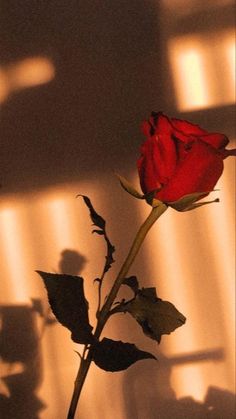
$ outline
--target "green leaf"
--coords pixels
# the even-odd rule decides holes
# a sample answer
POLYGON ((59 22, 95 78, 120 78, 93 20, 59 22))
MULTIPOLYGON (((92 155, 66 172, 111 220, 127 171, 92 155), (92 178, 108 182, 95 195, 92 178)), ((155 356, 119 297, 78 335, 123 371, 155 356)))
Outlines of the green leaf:
POLYGON ((78 343, 85 344, 93 342, 94 338, 91 332, 93 328, 89 323, 88 314, 88 303, 84 296, 83 283, 83 278, 81 277, 63 274, 48 273, 40 271, 35 271, 40 275, 44 282, 48 295, 48 299, 53 312, 58 321, 72 332, 71 336, 72 340, 78 343))
POLYGON ((121 311, 130 313, 142 327, 143 331, 146 335, 160 343, 163 334, 169 334, 177 328, 181 326, 185 323, 186 319, 175 307, 171 302, 164 301, 157 297, 155 288, 143 288, 145 289, 139 290, 135 298, 126 303, 121 304, 120 306, 116 308, 116 312, 121 311))
POLYGON ((82 197, 90 212, 90 217, 94 225, 100 228, 100 230, 96 229, 95 229, 91 232, 99 235, 103 235, 107 245, 107 251, 106 260, 102 276, 103 277, 105 273, 109 270, 111 266, 114 261, 113 254, 115 252, 115 248, 110 241, 106 233, 105 227, 106 223, 104 219, 96 212, 90 200, 87 196, 81 195, 77 195, 82 197))
POLYGON ((134 293, 135 295, 138 291, 139 284, 136 276, 131 276, 127 278, 124 278, 123 283, 125 285, 129 286, 132 290, 134 293))
POLYGON ((123 189, 131 195, 135 197, 136 198, 140 199, 144 199, 144 196, 134 188, 130 182, 122 176, 116 173, 116 175, 118 178, 123 189))
POLYGON ((146 359, 156 359, 155 356, 150 353, 139 350, 134 344, 126 343, 119 341, 114 341, 107 338, 103 338, 102 341, 97 343, 94 347, 92 354, 93 360, 97 366, 106 371, 110 371, 112 372, 125 370, 131 365, 139 360, 146 359))

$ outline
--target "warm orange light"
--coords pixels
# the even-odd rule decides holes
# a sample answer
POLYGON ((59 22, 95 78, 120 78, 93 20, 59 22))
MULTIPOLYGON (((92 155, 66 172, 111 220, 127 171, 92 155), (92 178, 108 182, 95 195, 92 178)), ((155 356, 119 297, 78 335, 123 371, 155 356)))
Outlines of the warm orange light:
POLYGON ((47 216, 47 224, 51 232, 51 237, 54 241, 54 247, 57 247, 59 252, 64 248, 69 248, 73 247, 73 239, 74 233, 73 226, 71 222, 71 210, 68 197, 66 200, 66 196, 49 198, 44 201, 43 208, 44 206, 44 215, 47 216))
POLYGON ((8 66, 0 67, 0 103, 3 103, 11 93, 23 89, 47 83, 51 81, 55 76, 55 68, 51 60, 45 57, 32 57, 14 63, 8 66))
POLYGON ((8 79, 5 71, 0 67, 0 103, 4 102, 8 95, 9 91, 8 83, 8 79))
POLYGON ((235 37, 233 36, 229 36, 226 43, 225 47, 225 51, 227 56, 226 59, 228 70, 228 82, 229 88, 228 86, 229 93, 231 97, 232 102, 235 102, 236 81, 236 62, 235 41, 235 37))
POLYGON ((190 108, 195 109, 202 108, 209 104, 210 99, 206 77, 204 70, 205 65, 204 58, 202 54, 203 49, 198 39, 192 37, 183 39, 178 38, 170 42, 169 48, 175 87, 177 95, 178 109, 185 110, 190 108))
MULTIPOLYGON (((28 281, 29 275, 29 266, 31 266, 31 255, 29 251, 27 233, 27 227, 24 222, 24 210, 22 206, 15 203, 0 210, 0 229, 2 252, 2 260, 4 273, 1 279, 4 291, 4 302, 13 300, 18 303, 28 301, 29 299, 29 285, 28 281)), ((2 293, 0 298, 3 298, 2 293)))
MULTIPOLYGON (((144 258, 140 260, 144 270, 150 266, 152 274, 145 286, 156 286, 159 297, 173 302, 180 311, 187 316, 187 323, 169 336, 164 337, 159 350, 171 361, 176 359, 180 361, 171 363, 170 385, 173 389, 177 398, 188 397, 203 401, 210 385, 234 391, 232 376, 234 352, 234 340, 231 334, 234 304, 232 298, 234 288, 231 276, 232 263, 230 256, 234 239, 231 216, 232 202, 230 189, 233 163, 231 159, 219 184, 221 202, 185 214, 169 209, 152 229, 143 246, 144 258), (223 355, 218 360, 210 356, 203 360, 196 362, 195 353, 212 353, 218 347, 223 355), (181 355, 187 355, 189 361, 181 364, 181 355)), ((0 268, 4 302, 8 302, 14 304, 36 296, 46 302, 46 294, 40 281, 34 273, 35 268, 58 272, 58 262, 62 250, 69 247, 80 251, 90 259, 82 275, 85 279, 85 293, 90 305, 89 313, 92 325, 96 303, 96 286, 92 281, 99 274, 104 261, 104 244, 100 237, 91 234, 91 221, 86 207, 82 201, 74 199, 77 193, 85 191, 91 198, 98 212, 102 214, 109 201, 102 200, 102 207, 99 198, 103 193, 98 184, 68 185, 27 196, 15 200, 2 200, 0 208, 0 268)), ((47 402, 47 408, 42 413, 42 418, 60 417, 63 408, 64 417, 68 406, 79 361, 73 350, 82 349, 70 341, 70 333, 58 323, 44 328, 42 339, 42 356, 44 361, 43 384, 37 395, 47 402)), ((93 366, 86 383, 86 389, 82 397, 80 406, 81 412, 88 412, 87 400, 96 407, 96 411, 110 417, 114 406, 119 417, 123 417, 125 409, 121 395, 121 391, 125 375, 119 375, 114 378, 93 366), (113 392, 108 404, 101 404, 103 390, 112 384, 113 392)), ((124 226, 120 237, 126 237, 126 226, 122 218, 118 221, 124 226)), ((138 207, 146 212, 150 209, 143 203, 137 203, 138 207)), ((144 214, 140 214, 140 218, 144 219, 144 214)), ((144 278, 140 277, 140 285, 144 278)))
POLYGON ((180 111, 194 110, 234 103, 235 97, 235 59, 234 34, 232 30, 213 33, 193 35, 179 36, 169 40, 168 45, 168 51, 174 86, 176 93, 177 106, 180 111))
POLYGON ((42 57, 31 57, 23 60, 11 66, 8 71, 9 76, 11 85, 13 89, 20 89, 38 85, 47 83, 53 79, 55 75, 55 69, 52 63, 48 58, 42 57))

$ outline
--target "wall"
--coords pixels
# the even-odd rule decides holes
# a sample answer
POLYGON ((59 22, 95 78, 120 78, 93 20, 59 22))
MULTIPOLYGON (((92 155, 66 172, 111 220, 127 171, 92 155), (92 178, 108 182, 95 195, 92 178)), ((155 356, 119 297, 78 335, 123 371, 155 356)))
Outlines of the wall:
MULTIPOLYGON (((102 269, 104 248, 101 237, 93 236, 87 210, 76 194, 81 193, 90 196, 96 209, 107 221, 109 234, 116 247, 116 263, 106 281, 105 294, 126 253, 137 229, 149 210, 146 204, 132 199, 121 189, 113 172, 117 171, 131 180, 138 187, 136 161, 143 138, 140 132, 140 123, 155 109, 197 123, 209 130, 223 132, 233 141, 235 137, 233 102, 232 2, 208 2, 180 0, 112 2, 104 1, 39 1, 24 2, 20 7, 14 1, 2 1, 0 23, 1 61, 0 71, 1 135, 0 169, 1 193, 0 203, 1 349, 0 411, 3 418, 65 419, 79 360, 76 350, 80 349, 70 339, 69 332, 55 321, 48 307, 45 290, 35 270, 81 274, 85 279, 85 292, 90 304, 91 321, 95 320, 96 286, 92 283, 102 269)), ((111 338, 135 343, 144 350, 149 350, 157 355, 159 362, 148 360, 138 362, 123 373, 106 373, 93 365, 82 394, 79 415, 80 419, 126 419, 212 418, 233 416, 234 370, 234 252, 235 248, 234 221, 234 162, 232 158, 225 161, 225 172, 216 187, 220 202, 185 214, 169 209, 152 229, 130 273, 137 274, 143 286, 156 286, 161 298, 172 301, 187 318, 187 323, 170 336, 165 336, 160 346, 144 336, 132 319, 118 315, 109 323, 104 333, 111 338)))

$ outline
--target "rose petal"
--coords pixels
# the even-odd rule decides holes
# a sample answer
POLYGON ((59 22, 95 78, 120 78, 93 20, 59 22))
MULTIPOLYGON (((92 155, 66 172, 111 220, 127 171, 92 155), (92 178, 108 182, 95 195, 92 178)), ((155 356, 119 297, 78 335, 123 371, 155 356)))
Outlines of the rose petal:
POLYGON ((156 190, 155 198, 168 203, 177 200, 186 195, 202 192, 209 193, 214 187, 222 173, 223 169, 223 159, 227 157, 236 155, 236 150, 226 150, 225 148, 229 141, 225 135, 217 133, 210 133, 196 125, 184 120, 180 120, 175 118, 171 119, 161 112, 157 113, 153 112, 150 119, 143 124, 143 130, 148 139, 143 143, 141 151, 142 155, 138 161, 138 167, 141 187, 145 195, 156 190))
MULTIPOLYGON (((229 142, 228 138, 224 135, 219 133, 208 133, 208 132, 197 125, 184 120, 180 120, 173 118, 171 121, 172 126, 179 131, 186 137, 187 136, 191 136, 191 138, 195 137, 196 136, 202 140, 203 141, 211 145, 217 149, 224 148, 229 142)), ((177 137, 178 137, 183 140, 182 136, 176 133, 175 133, 177 137)))
POLYGON ((215 148, 217 149, 221 149, 225 147, 229 142, 229 140, 225 135, 217 133, 213 133, 211 134, 207 134, 203 136, 201 136, 201 140, 209 144, 215 148))
POLYGON ((142 131, 144 135, 148 137, 152 135, 151 130, 151 126, 149 121, 144 121, 141 126, 141 131, 142 131))
POLYGON ((164 135, 160 136, 155 135, 147 139, 143 144, 141 148, 141 157, 137 160, 138 168, 141 184, 142 189, 145 194, 156 189, 160 188, 163 183, 164 185, 173 174, 175 170, 176 162, 176 147, 174 142, 169 135, 164 135))
MULTIPOLYGON (((170 119, 165 115, 161 113, 158 113, 156 117, 154 117, 155 125, 156 123, 155 133, 160 134, 166 134, 171 135, 175 137, 186 144, 190 142, 194 139, 194 135, 189 135, 189 134, 174 127, 172 123, 172 119, 170 119)), ((187 122, 185 121, 178 121, 181 122, 187 122)))
POLYGON ((157 112, 152 112, 152 114, 148 121, 144 121, 142 124, 141 129, 145 136, 149 137, 150 136, 160 133, 164 134, 165 133, 171 133, 172 128, 171 125, 169 118, 160 112, 156 113, 157 112))
POLYGON ((201 135, 208 134, 208 132, 197 125, 195 124, 193 124, 185 120, 181 120, 174 118, 171 119, 171 124, 173 128, 178 130, 179 131, 180 131, 186 135, 192 135, 190 134, 197 135, 201 135))
POLYGON ((214 187, 223 171, 223 163, 221 155, 213 150, 214 149, 199 140, 193 144, 191 151, 187 154, 185 159, 178 165, 174 174, 166 186, 163 187, 161 191, 156 194, 156 198, 166 202, 176 201, 185 195, 197 192, 211 191, 214 187))
POLYGON ((170 134, 172 130, 171 122, 167 116, 161 113, 156 113, 158 114, 153 114, 153 118, 152 116, 156 128, 155 133, 158 134, 170 134))

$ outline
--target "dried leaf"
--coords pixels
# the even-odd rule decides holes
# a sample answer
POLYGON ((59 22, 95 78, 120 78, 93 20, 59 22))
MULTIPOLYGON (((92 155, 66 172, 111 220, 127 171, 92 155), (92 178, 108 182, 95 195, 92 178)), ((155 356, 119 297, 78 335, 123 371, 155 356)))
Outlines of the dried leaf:
POLYGON ((113 372, 127 369, 131 365, 137 361, 143 359, 156 359, 154 355, 140 350, 133 344, 127 343, 120 341, 114 341, 107 338, 103 338, 103 340, 95 345, 92 355, 94 361, 97 366, 104 370, 113 372))
POLYGON ((104 230, 105 226, 105 220, 98 214, 97 213, 93 207, 93 206, 90 200, 87 196, 81 195, 77 195, 82 197, 85 203, 89 209, 90 213, 90 216, 94 225, 95 225, 103 230, 104 230))
POLYGON ((90 217, 94 225, 100 228, 100 230, 96 229, 95 229, 91 232, 101 235, 103 235, 107 245, 107 251, 106 260, 102 276, 103 277, 106 272, 110 269, 111 265, 114 261, 113 254, 115 252, 115 248, 110 241, 106 233, 105 227, 106 223, 104 219, 96 212, 90 200, 87 196, 81 195, 77 195, 82 197, 90 212, 90 217))
POLYGON ((181 326, 185 323, 186 319, 175 307, 171 302, 164 301, 157 297, 155 288, 143 288, 145 289, 139 290, 135 298, 124 304, 118 307, 115 312, 121 311, 130 313, 142 327, 143 331, 146 335, 160 343, 162 334, 169 334, 177 328, 181 326))
POLYGON ((106 263, 105 263, 103 275, 110 269, 112 263, 114 263, 113 253, 115 252, 115 248, 111 243, 108 238, 107 235, 104 235, 107 245, 107 254, 105 258, 106 258, 106 263))
POLYGON ((83 283, 83 278, 81 277, 63 274, 48 273, 40 271, 35 271, 40 275, 44 282, 48 295, 49 302, 53 312, 57 319, 61 324, 69 329, 72 333, 71 337, 73 341, 83 344, 91 343, 94 339, 91 332, 93 328, 89 323, 88 314, 88 303, 84 296, 83 283))

